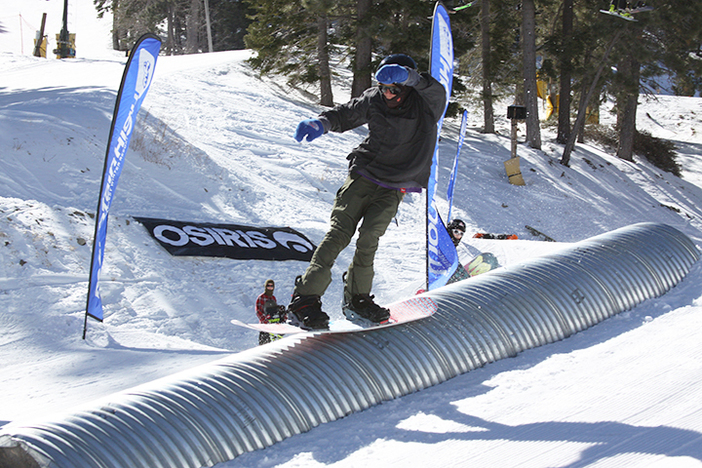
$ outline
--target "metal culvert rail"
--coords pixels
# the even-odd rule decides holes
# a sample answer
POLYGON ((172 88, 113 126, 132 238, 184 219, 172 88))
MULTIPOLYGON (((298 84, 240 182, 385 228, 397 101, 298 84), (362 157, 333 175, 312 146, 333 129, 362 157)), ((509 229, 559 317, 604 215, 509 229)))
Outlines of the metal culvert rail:
POLYGON ((0 467, 149 467, 205 467, 220 463, 377 404, 442 382, 459 374, 537 346, 560 340, 651 298, 660 296, 682 280, 700 255, 690 238, 666 225, 645 223, 630 226, 575 244, 559 252, 516 264, 427 293, 439 306, 432 317, 388 328, 350 333, 294 336, 108 397, 59 419, 31 425, 8 424, 0 433, 0 467))

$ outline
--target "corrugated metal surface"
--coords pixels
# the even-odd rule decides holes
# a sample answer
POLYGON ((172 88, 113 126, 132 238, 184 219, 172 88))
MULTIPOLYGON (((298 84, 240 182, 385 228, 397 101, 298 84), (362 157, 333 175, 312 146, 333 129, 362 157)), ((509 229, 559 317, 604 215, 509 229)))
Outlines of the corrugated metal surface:
POLYGON ((39 466, 74 467, 204 467, 232 459, 245 452, 255 450, 370 406, 440 383, 452 377, 530 348, 559 340, 665 292, 683 279, 700 255, 691 240, 672 227, 656 224, 638 224, 578 243, 558 253, 513 265, 428 293, 440 307, 433 317, 393 327, 352 333, 287 338, 178 375, 111 396, 65 418, 36 425, 6 427, 0 435, 0 445, 14 445, 29 453, 39 466))

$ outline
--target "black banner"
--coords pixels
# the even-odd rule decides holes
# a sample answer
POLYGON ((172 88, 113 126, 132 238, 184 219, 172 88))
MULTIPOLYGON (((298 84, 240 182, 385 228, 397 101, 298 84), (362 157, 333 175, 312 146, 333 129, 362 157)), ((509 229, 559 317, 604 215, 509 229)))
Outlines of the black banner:
POLYGON ((282 227, 263 228, 239 225, 184 222, 150 218, 134 217, 137 221, 143 224, 151 234, 172 256, 184 256, 226 257, 236 259, 281 260, 294 260, 309 261, 316 247, 311 241, 302 234, 290 228, 282 227))

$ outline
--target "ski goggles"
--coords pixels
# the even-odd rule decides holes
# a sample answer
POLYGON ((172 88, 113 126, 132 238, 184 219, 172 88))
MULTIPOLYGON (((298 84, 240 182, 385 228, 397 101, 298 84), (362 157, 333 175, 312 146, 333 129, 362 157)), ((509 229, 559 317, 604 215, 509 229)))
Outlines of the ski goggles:
POLYGON ((459 229, 453 229, 452 232, 454 237, 459 238, 463 236, 464 235, 464 231, 462 231, 459 229))
POLYGON ((393 95, 397 95, 401 93, 402 89, 398 86, 393 84, 389 85, 384 84, 380 83, 378 87, 382 93, 388 92, 393 95))

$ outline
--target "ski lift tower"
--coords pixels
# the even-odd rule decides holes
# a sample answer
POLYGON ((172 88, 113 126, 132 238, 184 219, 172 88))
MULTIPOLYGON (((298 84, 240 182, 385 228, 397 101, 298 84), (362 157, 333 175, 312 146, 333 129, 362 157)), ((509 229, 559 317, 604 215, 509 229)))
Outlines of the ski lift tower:
POLYGON ((69 34, 67 25, 68 19, 68 0, 64 0, 63 21, 63 26, 57 38, 57 49, 53 51, 59 59, 68 58, 75 58, 75 34, 69 34))

